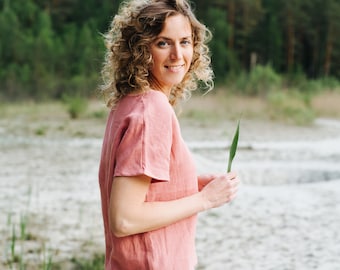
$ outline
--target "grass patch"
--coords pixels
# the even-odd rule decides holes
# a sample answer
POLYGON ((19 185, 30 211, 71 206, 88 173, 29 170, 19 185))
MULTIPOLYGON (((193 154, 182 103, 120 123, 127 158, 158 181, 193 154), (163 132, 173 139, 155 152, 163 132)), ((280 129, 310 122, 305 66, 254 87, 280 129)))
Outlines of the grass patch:
POLYGON ((42 136, 46 135, 47 131, 48 131, 48 127, 46 126, 41 126, 37 127, 34 131, 34 134, 38 136, 42 136))
POLYGON ((21 119, 29 121, 40 120, 60 119, 68 116, 65 112, 64 107, 60 102, 51 102, 39 103, 27 101, 26 102, 8 103, 0 103, 0 111, 2 118, 17 119, 21 119))
POLYGON ((194 94, 188 102, 182 105, 182 113, 180 117, 194 120, 204 124, 214 123, 225 120, 238 120, 242 114, 243 119, 253 119, 268 120, 287 123, 295 125, 310 125, 318 117, 329 117, 336 118, 340 117, 340 90, 324 91, 319 91, 314 93, 308 92, 303 92, 297 89, 277 89, 273 90, 262 97, 258 96, 240 95, 234 94, 233 90, 229 88, 222 88, 220 87, 204 96, 200 94, 194 94))
POLYGON ((201 123, 209 124, 219 122, 227 119, 238 120, 242 114, 242 118, 259 118, 266 117, 266 103, 264 99, 249 96, 233 95, 228 93, 229 89, 218 88, 204 96, 197 94, 193 95, 189 101, 182 105, 182 113, 179 117, 196 120, 201 123))
POLYGON ((268 108, 271 119, 276 120, 282 121, 299 125, 306 125, 310 124, 314 121, 315 117, 315 113, 309 105, 309 98, 307 98, 299 92, 275 92, 270 93, 267 97, 268 103, 268 108))
POLYGON ((92 117, 98 119, 105 119, 107 115, 107 110, 95 110, 97 111, 93 111, 90 115, 92 117))
POLYGON ((87 259, 80 259, 74 258, 71 260, 74 266, 73 265, 72 270, 104 270, 104 266, 105 256, 103 255, 95 254, 93 258, 89 260, 87 259))
POLYGON ((108 110, 103 104, 95 100, 87 100, 88 106, 85 112, 79 115, 79 119, 71 119, 71 118, 64 103, 58 102, 37 103, 33 102, 0 103, 0 114, 1 112, 0 125, 2 130, 14 136, 36 136, 49 138, 66 137, 101 137, 103 136, 108 110))
MULTIPOLYGON (((14 218, 13 214, 9 213, 7 219, 7 231, 6 236, 7 242, 5 245, 5 265, 10 269, 33 269, 33 263, 24 256, 28 255, 25 253, 26 249, 26 245, 28 241, 37 240, 37 238, 28 231, 30 223, 28 214, 26 212, 20 214, 19 224, 16 224, 13 219, 14 218)), ((45 243, 41 243, 41 248, 37 248, 33 250, 30 250, 31 255, 33 252, 39 260, 34 262, 34 269, 39 270, 51 270, 56 268, 52 268, 53 263, 52 260, 52 255, 51 251, 46 249, 45 243)))

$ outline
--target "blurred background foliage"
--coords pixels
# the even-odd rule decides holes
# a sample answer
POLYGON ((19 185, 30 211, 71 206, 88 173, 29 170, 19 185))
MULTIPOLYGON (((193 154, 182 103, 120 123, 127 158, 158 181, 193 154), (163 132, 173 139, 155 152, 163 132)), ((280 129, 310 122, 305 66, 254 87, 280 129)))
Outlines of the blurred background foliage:
MULTIPOLYGON (((198 17, 206 24, 215 36, 210 44, 216 83, 229 91, 247 95, 266 95, 274 89, 294 88, 302 92, 310 92, 327 89, 339 88, 340 66, 340 0, 331 0, 196 0, 192 2, 198 17)), ((102 0, 0 0, 0 99, 6 101, 31 99, 35 100, 58 99, 62 100, 64 96, 78 96, 89 97, 95 95, 97 87, 100 82, 100 71, 105 51, 101 34, 105 32, 121 1, 102 0)))

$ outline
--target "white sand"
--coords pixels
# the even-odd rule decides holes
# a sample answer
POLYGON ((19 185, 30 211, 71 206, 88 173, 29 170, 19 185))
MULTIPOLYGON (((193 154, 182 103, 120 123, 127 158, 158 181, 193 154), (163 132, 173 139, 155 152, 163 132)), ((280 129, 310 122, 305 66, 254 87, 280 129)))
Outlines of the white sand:
MULTIPOLYGON (((238 170, 243 182, 238 197, 232 204, 200 214, 197 235, 198 269, 272 270, 295 269, 308 270, 312 269, 333 270, 340 270, 340 146, 340 126, 338 121, 320 120, 314 127, 296 127, 263 122, 243 121, 241 127, 240 147, 234 162, 234 168, 238 170)), ((62 138, 27 136, 23 134, 11 135, 3 124, 0 130, 0 191, 0 232, 1 262, 4 263, 10 256, 10 238, 12 227, 15 223, 19 235, 20 214, 27 216, 27 231, 33 240, 24 241, 24 260, 32 264, 44 261, 41 248, 45 245, 55 261, 67 260, 73 257, 89 257, 95 253, 103 253, 104 249, 99 191, 97 174, 101 143, 101 138, 62 138)), ((226 165, 228 151, 222 147, 229 145, 226 137, 231 139, 236 123, 228 122, 208 127, 182 120, 183 136, 192 148, 199 172, 224 172, 226 165)), ((17 253, 20 253, 20 243, 17 243, 17 253)), ((4 264, 0 265, 0 269, 5 269, 4 264)))

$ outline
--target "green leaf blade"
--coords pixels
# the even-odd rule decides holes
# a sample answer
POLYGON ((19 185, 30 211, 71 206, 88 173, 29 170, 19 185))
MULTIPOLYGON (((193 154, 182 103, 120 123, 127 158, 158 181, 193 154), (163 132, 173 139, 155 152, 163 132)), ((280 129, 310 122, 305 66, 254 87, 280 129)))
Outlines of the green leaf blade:
POLYGON ((240 121, 239 119, 237 126, 232 142, 232 143, 230 147, 229 154, 229 158, 227 172, 228 174, 231 170, 231 168, 232 162, 236 154, 238 144, 239 136, 239 131, 240 121))

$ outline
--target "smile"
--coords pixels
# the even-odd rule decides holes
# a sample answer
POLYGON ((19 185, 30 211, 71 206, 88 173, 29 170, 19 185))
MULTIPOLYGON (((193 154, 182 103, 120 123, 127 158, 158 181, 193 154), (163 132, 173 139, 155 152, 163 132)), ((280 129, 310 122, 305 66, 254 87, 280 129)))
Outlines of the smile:
POLYGON ((164 67, 171 71, 174 72, 176 72, 180 70, 184 67, 184 63, 183 65, 174 65, 172 66, 168 65, 170 66, 166 66, 164 67))

